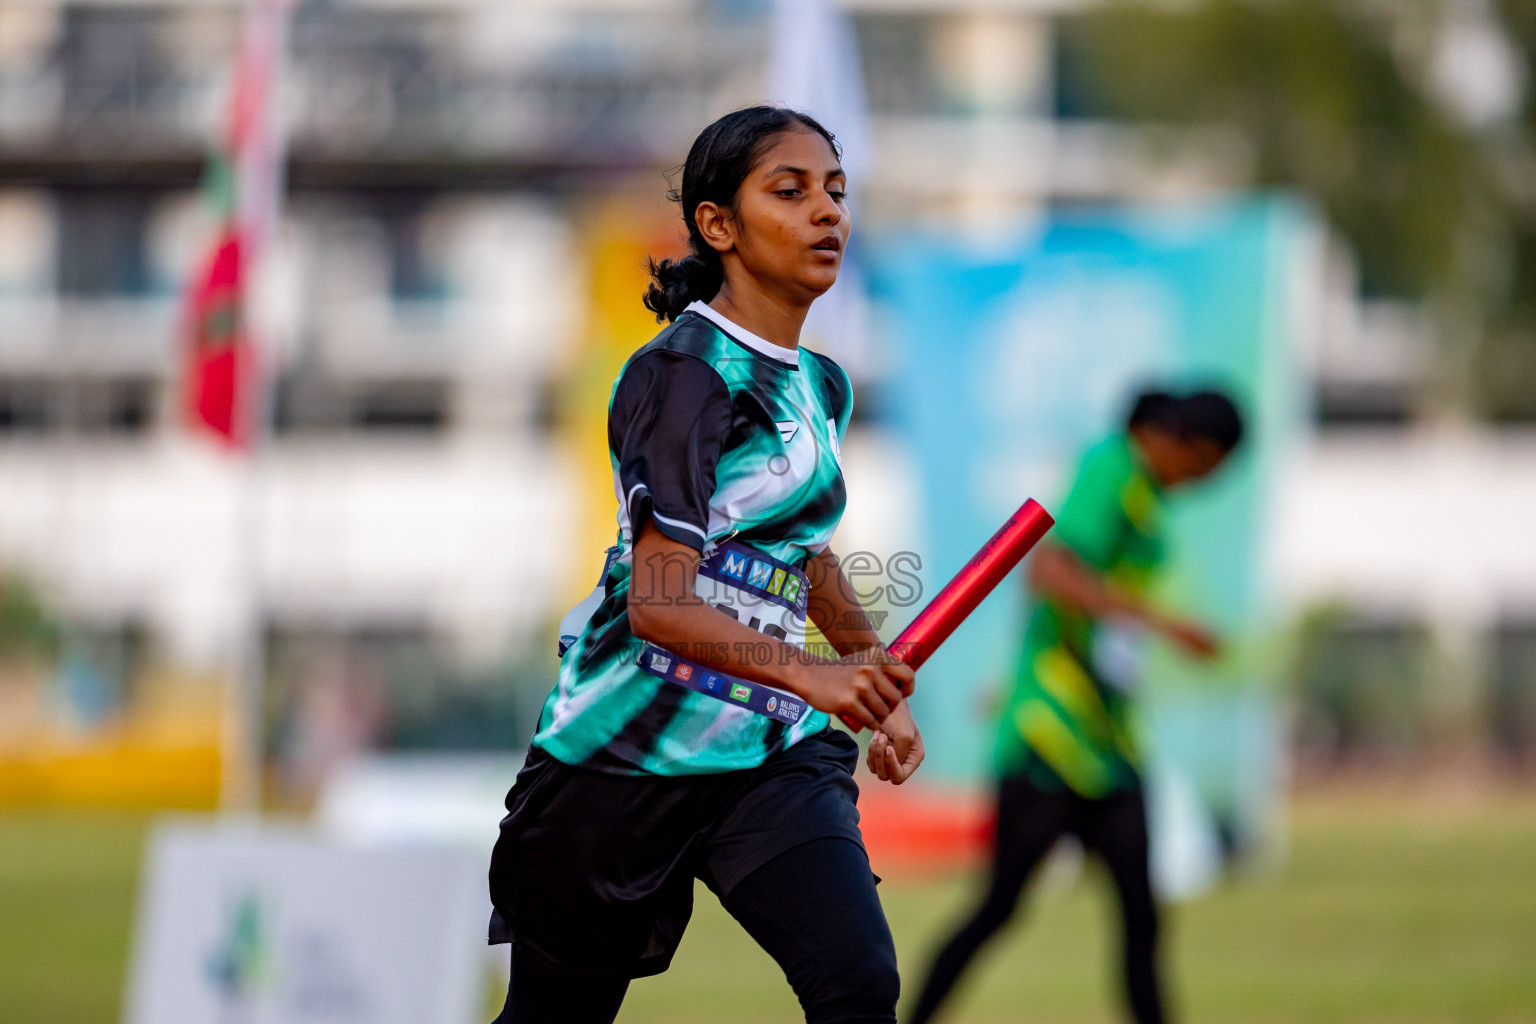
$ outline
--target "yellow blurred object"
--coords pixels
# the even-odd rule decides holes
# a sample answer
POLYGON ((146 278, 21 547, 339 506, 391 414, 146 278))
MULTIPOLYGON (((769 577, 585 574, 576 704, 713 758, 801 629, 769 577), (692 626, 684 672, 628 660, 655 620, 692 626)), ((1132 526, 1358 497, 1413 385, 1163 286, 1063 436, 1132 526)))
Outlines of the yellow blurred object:
POLYGON ((166 674, 147 678, 133 712, 112 723, 84 731, 51 723, 43 716, 34 716, 27 733, 9 731, 0 747, 0 807, 30 806, 207 809, 217 806, 221 768, 219 696, 223 689, 213 680, 166 674))
POLYGON ((568 382, 560 417, 563 440, 578 487, 581 521, 577 551, 572 553, 568 588, 573 600, 585 595, 602 564, 602 552, 614 543, 616 532, 616 503, 608 454, 607 409, 612 387, 627 357, 661 330, 652 313, 641 304, 648 282, 647 257, 677 256, 684 246, 681 225, 674 219, 664 219, 654 200, 618 198, 598 211, 584 226, 590 286, 585 347, 568 382))
POLYGON ((54 806, 144 808, 212 809, 217 805, 221 761, 215 735, 206 742, 174 746, 140 742, 136 737, 123 736, 82 747, 46 743, 0 755, 0 806, 54 806))

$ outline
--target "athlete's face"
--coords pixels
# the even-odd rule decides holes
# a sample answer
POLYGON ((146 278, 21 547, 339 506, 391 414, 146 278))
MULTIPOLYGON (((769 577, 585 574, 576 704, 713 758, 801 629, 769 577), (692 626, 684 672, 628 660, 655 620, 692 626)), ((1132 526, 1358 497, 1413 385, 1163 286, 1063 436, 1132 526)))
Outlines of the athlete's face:
POLYGON ((733 262, 760 287, 779 293, 792 301, 808 303, 835 284, 852 225, 845 198, 846 177, 829 142, 811 130, 788 130, 775 135, 738 191, 734 211, 728 214, 710 204, 700 204, 699 226, 707 241, 726 258, 729 273, 733 262))

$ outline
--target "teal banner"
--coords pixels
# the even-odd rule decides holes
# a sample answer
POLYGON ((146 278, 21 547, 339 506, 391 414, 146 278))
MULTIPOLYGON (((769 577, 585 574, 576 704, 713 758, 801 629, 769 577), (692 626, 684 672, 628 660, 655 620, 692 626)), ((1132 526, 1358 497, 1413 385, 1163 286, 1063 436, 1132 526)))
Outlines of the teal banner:
MULTIPOLYGON (((1098 210, 1055 215, 1031 237, 980 253, 928 236, 887 239, 871 269, 878 328, 893 348, 890 412, 920 471, 921 579, 931 595, 1027 496, 1055 508, 1085 447, 1121 427, 1134 394, 1142 387, 1214 384, 1229 389, 1244 407, 1251 441, 1218 477, 1171 500, 1171 561, 1159 596, 1218 629, 1227 643, 1220 663, 1201 667, 1163 651, 1155 657, 1144 703, 1154 756, 1175 764, 1223 820, 1270 785, 1280 763, 1274 700, 1276 624, 1267 610, 1262 564, 1279 465, 1305 423, 1294 353, 1299 314, 1315 264, 1316 233, 1304 210, 1281 197, 1195 207, 1098 210)), ((1016 571, 924 668, 915 704, 928 744, 928 773, 954 781, 979 780, 989 771, 994 731, 991 712, 1011 679, 1025 621, 1023 574, 1016 571)))

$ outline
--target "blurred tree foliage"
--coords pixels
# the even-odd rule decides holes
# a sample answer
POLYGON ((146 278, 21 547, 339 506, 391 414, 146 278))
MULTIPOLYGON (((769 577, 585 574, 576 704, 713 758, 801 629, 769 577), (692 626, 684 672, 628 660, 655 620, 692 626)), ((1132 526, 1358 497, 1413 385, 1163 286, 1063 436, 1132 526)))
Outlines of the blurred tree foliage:
POLYGON ((1536 0, 1498 0, 1497 6, 1505 28, 1522 59, 1527 88, 1518 135, 1510 144, 1516 151, 1508 161, 1507 175, 1518 213, 1512 220, 1514 252, 1510 308, 1490 339, 1480 366, 1480 383, 1489 411, 1498 418, 1536 419, 1536 92, 1536 0))
POLYGON ((1438 729, 1430 696, 1433 685, 1433 641, 1422 623, 1370 620, 1346 605, 1330 603, 1311 608, 1297 625, 1295 660, 1291 668, 1294 691, 1295 738, 1299 754, 1321 765, 1391 762, 1411 758, 1438 729))
POLYGON ((35 588, 21 576, 8 575, 0 579, 0 659, 21 658, 51 658, 56 654, 59 639, 58 625, 48 612, 35 588))
MULTIPOLYGON (((1063 87, 1101 115, 1165 124, 1222 125, 1242 134, 1252 155, 1254 185, 1295 187, 1311 196, 1358 255, 1365 294, 1424 301, 1436 315, 1455 399, 1498 417, 1536 417, 1536 181, 1532 181, 1531 141, 1536 138, 1536 109, 1528 102, 1518 123, 1473 127, 1448 110, 1427 88, 1426 53, 1406 53, 1400 44, 1404 28, 1432 29, 1441 5, 1421 0, 1367 4, 1355 0, 1206 0, 1178 5, 1110 4, 1072 20, 1063 26, 1063 87)), ((1536 81, 1536 0, 1499 0, 1496 8, 1532 79, 1536 81)))

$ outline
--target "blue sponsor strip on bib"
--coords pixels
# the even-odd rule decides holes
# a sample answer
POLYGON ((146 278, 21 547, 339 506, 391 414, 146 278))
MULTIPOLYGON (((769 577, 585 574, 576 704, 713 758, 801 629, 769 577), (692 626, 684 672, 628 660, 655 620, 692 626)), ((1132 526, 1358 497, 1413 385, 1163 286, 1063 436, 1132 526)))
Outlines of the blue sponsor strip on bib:
POLYGON ((686 660, 647 642, 640 656, 640 667, 653 676, 787 724, 795 724, 806 713, 808 706, 802 699, 772 687, 745 681, 717 670, 709 669, 686 660))
POLYGON ((806 611, 810 586, 808 578, 793 566, 738 542, 719 542, 709 556, 701 561, 698 574, 726 584, 763 601, 789 609, 803 618, 806 611))

